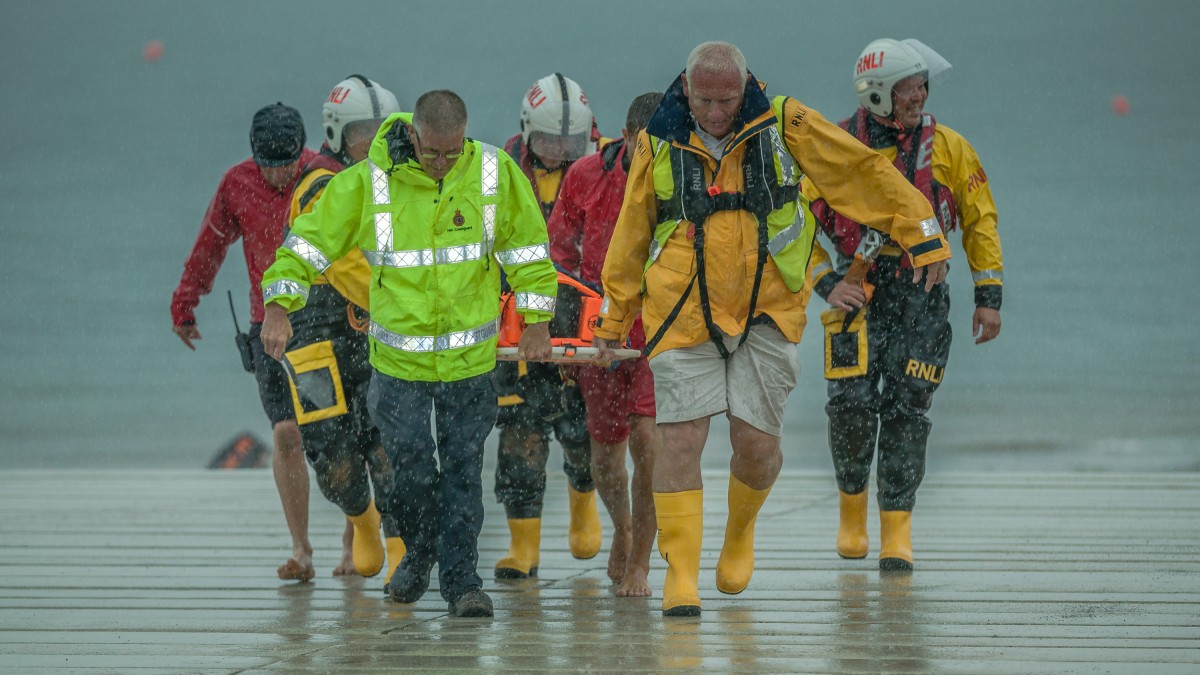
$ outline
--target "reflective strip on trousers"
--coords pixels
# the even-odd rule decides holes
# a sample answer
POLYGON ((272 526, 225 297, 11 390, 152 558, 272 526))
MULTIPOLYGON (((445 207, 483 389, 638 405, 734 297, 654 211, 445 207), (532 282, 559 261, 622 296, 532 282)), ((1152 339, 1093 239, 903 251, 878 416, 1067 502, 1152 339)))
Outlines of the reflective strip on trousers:
POLYGON ((309 289, 301 284, 297 282, 289 280, 281 280, 273 283, 263 290, 263 301, 265 303, 274 297, 282 295, 299 295, 307 300, 309 293, 309 289))
POLYGON ((999 270, 981 270, 972 273, 972 278, 975 283, 986 280, 994 280, 1003 281, 1003 272, 999 270))
POLYGON ((498 335, 498 320, 492 320, 485 324, 469 330, 434 336, 409 336, 390 331, 373 321, 370 325, 370 335, 378 341, 390 347, 403 351, 424 353, 445 351, 474 346, 498 335))
POLYGON ((329 260, 313 245, 294 233, 289 233, 282 245, 282 247, 290 250, 314 268, 315 268, 318 274, 323 273, 330 265, 329 260))

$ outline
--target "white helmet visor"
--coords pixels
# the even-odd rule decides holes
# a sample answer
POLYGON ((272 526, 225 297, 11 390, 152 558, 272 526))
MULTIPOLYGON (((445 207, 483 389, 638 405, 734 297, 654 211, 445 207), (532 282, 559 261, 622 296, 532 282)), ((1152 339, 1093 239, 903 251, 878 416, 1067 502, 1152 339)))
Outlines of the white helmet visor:
POLYGON ((919 56, 926 66, 927 70, 927 80, 931 80, 951 68, 951 64, 947 60, 934 50, 915 38, 901 39, 901 43, 913 50, 919 56))
POLYGON ((563 163, 578 160, 587 154, 591 135, 589 131, 564 136, 537 131, 531 132, 529 138, 530 151, 534 153, 541 161, 549 166, 553 167, 563 163))

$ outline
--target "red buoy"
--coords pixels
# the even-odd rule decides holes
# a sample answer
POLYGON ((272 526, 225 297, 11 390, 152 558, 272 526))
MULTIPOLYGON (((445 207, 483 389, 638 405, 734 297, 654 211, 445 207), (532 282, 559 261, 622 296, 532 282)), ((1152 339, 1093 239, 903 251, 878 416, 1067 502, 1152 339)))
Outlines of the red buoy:
POLYGON ((163 57, 165 49, 163 43, 158 40, 153 40, 145 44, 143 51, 143 59, 148 62, 157 62, 163 57))

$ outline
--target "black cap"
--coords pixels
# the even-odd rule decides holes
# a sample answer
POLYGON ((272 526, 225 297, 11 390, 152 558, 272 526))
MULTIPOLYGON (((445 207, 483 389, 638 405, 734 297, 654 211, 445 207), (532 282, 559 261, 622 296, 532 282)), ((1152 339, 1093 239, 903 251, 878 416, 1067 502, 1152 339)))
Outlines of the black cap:
POLYGON ((277 167, 293 163, 300 158, 306 141, 305 129, 301 115, 297 110, 280 102, 262 108, 255 113, 250 133, 250 141, 253 156, 257 164, 263 167, 277 167))

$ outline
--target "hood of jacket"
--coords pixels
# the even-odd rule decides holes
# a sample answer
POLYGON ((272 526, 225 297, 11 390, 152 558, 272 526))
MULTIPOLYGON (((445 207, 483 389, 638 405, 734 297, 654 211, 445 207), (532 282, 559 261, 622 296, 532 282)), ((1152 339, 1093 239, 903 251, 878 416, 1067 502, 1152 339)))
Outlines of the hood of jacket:
MULTIPOLYGON (((647 126, 647 131, 651 136, 684 144, 689 142, 691 133, 697 128, 688 103, 688 98, 683 91, 683 80, 684 72, 681 72, 665 93, 659 105, 647 126)), ((733 131, 738 136, 748 124, 761 125, 763 114, 768 115, 774 120, 770 101, 764 91, 764 87, 750 72, 745 89, 745 94, 733 131)))
MULTIPOLYGON (((368 156, 370 161, 398 180, 412 185, 436 186, 438 182, 425 173, 415 155, 415 150, 407 127, 412 121, 412 113, 401 112, 390 115, 381 125, 369 149, 368 156)), ((475 144, 470 138, 464 138, 463 155, 442 181, 447 184, 458 180, 471 163, 475 144)))

